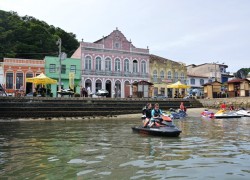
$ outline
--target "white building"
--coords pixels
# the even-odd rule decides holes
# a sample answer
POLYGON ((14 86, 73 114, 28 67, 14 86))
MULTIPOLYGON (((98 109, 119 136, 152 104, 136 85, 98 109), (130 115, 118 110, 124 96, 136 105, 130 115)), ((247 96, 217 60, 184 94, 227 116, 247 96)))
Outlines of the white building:
POLYGON ((187 85, 191 86, 192 87, 188 90, 190 94, 191 93, 194 92, 197 96, 201 96, 202 95, 204 91, 203 90, 203 85, 209 82, 212 82, 213 80, 212 78, 202 75, 192 74, 188 73, 187 76, 187 85))

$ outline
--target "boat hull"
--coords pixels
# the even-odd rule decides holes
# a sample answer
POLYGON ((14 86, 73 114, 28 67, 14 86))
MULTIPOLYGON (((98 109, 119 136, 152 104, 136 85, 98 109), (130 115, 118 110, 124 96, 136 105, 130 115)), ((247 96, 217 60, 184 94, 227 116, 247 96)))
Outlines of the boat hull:
POLYGON ((156 136, 173 137, 178 137, 182 131, 180 130, 175 126, 169 126, 159 127, 145 128, 141 126, 136 126, 132 127, 133 132, 138 132, 136 133, 151 135, 156 136))
POLYGON ((243 116, 239 115, 216 115, 214 117, 217 119, 232 118, 240 118, 243 116))

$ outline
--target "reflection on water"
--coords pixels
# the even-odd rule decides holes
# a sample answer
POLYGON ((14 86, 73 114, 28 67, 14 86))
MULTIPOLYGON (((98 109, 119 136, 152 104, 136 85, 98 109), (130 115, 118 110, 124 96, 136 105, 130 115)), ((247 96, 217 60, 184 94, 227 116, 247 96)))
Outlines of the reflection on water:
POLYGON ((100 178, 105 179, 164 179, 168 178, 185 179, 207 179, 211 178, 222 179, 249 179, 250 173, 250 166, 249 162, 250 156, 250 118, 216 120, 208 120, 195 117, 190 117, 185 120, 175 121, 175 124, 183 131, 179 138, 166 138, 149 136, 132 133, 131 126, 142 123, 138 119, 120 120, 67 121, 55 122, 48 121, 44 122, 22 122, 0 123, 0 177, 4 179, 10 178, 27 179, 96 179, 100 178))

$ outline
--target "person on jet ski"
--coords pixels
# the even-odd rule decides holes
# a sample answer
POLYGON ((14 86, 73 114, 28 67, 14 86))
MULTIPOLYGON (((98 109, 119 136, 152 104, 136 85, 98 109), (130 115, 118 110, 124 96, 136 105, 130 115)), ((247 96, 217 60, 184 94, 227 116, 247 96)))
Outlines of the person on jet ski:
POLYGON ((157 102, 154 106, 154 108, 151 112, 151 117, 152 115, 150 122, 149 127, 151 127, 156 124, 156 119, 161 118, 161 117, 163 114, 161 110, 160 108, 159 110, 159 105, 157 102))
POLYGON ((180 110, 186 112, 186 107, 185 107, 183 102, 181 102, 180 106, 180 110))
POLYGON ((144 112, 146 114, 144 114, 146 118, 145 117, 144 124, 144 128, 147 127, 152 116, 151 114, 152 108, 152 104, 151 103, 147 103, 146 108, 144 112))

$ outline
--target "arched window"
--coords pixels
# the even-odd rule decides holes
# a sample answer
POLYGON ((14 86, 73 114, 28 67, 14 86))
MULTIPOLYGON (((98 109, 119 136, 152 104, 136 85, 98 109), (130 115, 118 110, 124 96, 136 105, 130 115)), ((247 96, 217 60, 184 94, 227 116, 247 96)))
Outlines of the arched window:
POLYGON ((181 80, 184 80, 185 78, 183 71, 181 74, 181 80))
POLYGON ((172 76, 171 71, 168 71, 168 79, 172 79, 172 76))
POLYGON ((160 74, 161 81, 162 80, 164 79, 164 71, 161 71, 160 74))
POLYGON ((106 58, 105 61, 105 70, 107 71, 111 71, 111 59, 110 58, 106 58))
POLYGON ((85 69, 87 70, 91 70, 91 57, 90 56, 86 56, 85 59, 85 69))
POLYGON ((20 89, 21 86, 23 86, 23 73, 22 72, 18 72, 17 74, 16 72, 16 89, 20 89))
POLYGON ((174 76, 176 82, 177 80, 178 82, 178 72, 175 72, 175 78, 174 76))
POLYGON ((147 62, 143 61, 141 63, 141 73, 146 73, 146 63, 147 62))
POLYGON ((138 64, 137 60, 133 60, 133 72, 136 73, 138 72, 138 64))
POLYGON ((204 79, 200 79, 200 85, 203 85, 204 83, 204 79))
POLYGON ((157 82, 157 70, 154 70, 153 73, 153 82, 157 82))
POLYGON ((124 61, 124 72, 129 72, 129 61, 130 60, 126 59, 124 61))
POLYGON ((101 71, 101 58, 100 57, 96 57, 96 69, 97 71, 101 71))
POLYGON ((115 59, 115 71, 120 71, 121 70, 120 67, 120 59, 116 58, 118 59, 115 59))
POLYGON ((193 77, 190 81, 191 85, 194 85, 195 83, 195 79, 193 77))

